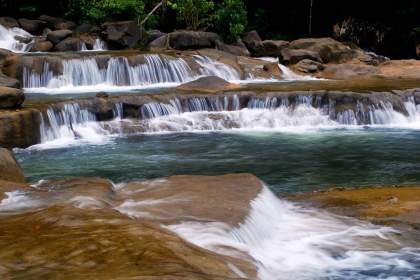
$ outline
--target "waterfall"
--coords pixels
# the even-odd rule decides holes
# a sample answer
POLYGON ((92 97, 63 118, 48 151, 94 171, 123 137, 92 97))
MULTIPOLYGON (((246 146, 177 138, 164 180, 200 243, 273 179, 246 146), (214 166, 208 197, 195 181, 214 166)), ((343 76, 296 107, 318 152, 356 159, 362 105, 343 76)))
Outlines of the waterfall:
POLYGON ((188 81, 193 78, 191 69, 185 61, 181 58, 173 59, 158 55, 144 55, 144 63, 132 67, 126 57, 116 57, 109 59, 105 68, 100 68, 95 58, 62 60, 63 70, 62 75, 58 75, 52 72, 47 61, 43 64, 42 72, 38 73, 26 67, 23 70, 23 85, 25 89, 30 90, 39 91, 39 88, 44 88, 48 90, 57 90, 61 88, 65 88, 84 87, 88 86, 92 87, 104 85, 107 86, 140 86, 171 83, 180 83, 188 81))
POLYGON ((191 221, 167 226, 167 228, 196 245, 220 254, 241 257, 241 251, 251 256, 257 268, 258 279, 265 280, 275 280, 296 279, 300 280, 319 279, 365 279, 369 275, 387 275, 387 271, 392 271, 392 275, 403 277, 409 275, 419 275, 418 270, 420 255, 419 250, 414 248, 402 248, 397 239, 398 232, 391 228, 378 226, 344 217, 340 217, 315 209, 304 208, 290 202, 278 198, 267 187, 263 187, 259 195, 251 202, 249 214, 239 226, 233 228, 226 224, 219 222, 201 222, 191 221), (388 251, 390 243, 399 250, 388 251))
POLYGON ((95 51, 107 50, 107 46, 105 42, 106 41, 104 41, 99 38, 98 37, 95 41, 93 48, 94 52, 95 51))
POLYGON ((15 27, 10 29, 0 25, 0 48, 7 49, 16 52, 24 52, 28 51, 30 47, 30 43, 23 43, 16 39, 16 37, 21 38, 27 40, 32 38, 32 35, 20 28, 15 27))
POLYGON ((45 116, 41 112, 41 123, 40 128, 41 144, 33 146, 36 148, 54 148, 65 147, 71 145, 76 144, 78 139, 82 142, 99 144, 104 142, 105 138, 104 137, 107 133, 96 120, 96 116, 85 109, 81 109, 77 103, 71 103, 69 104, 64 104, 62 109, 57 109, 52 107, 48 108, 45 116))
POLYGON ((209 57, 206 56, 194 55, 195 60, 201 67, 200 71, 203 76, 216 76, 221 78, 227 81, 237 81, 241 79, 239 72, 233 68, 233 67, 214 60, 209 57))

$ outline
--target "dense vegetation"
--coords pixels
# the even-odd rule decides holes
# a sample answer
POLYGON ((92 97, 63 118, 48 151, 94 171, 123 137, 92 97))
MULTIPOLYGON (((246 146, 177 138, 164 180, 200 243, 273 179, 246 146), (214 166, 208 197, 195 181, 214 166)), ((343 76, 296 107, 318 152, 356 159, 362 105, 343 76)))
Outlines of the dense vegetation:
MULTIPOLYGON (((364 47, 394 57, 410 57, 414 56, 415 45, 420 42, 420 0, 359 0, 347 1, 325 0, 295 0, 291 1, 263 0, 168 0, 146 21, 146 28, 157 28, 167 32, 176 29, 186 28, 216 31, 228 41, 234 41, 243 31, 256 29, 263 38, 285 39, 289 40, 304 36, 332 36, 334 25, 339 22, 351 18, 351 23, 364 31, 360 34, 349 35, 341 39, 355 41, 364 47), (312 15, 311 28, 309 28, 311 11, 312 15)), ((0 0, 0 14, 21 17, 35 17, 41 14, 61 15, 78 22, 88 21, 95 23, 100 23, 105 21, 135 19, 140 21, 162 0, 58 0, 54 1, 46 0, 0 0)))

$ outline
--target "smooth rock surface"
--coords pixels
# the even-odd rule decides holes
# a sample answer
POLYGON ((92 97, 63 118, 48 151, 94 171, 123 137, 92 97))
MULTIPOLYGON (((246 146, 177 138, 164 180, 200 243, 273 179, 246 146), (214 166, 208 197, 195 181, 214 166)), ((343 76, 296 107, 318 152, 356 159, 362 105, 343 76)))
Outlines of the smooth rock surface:
MULTIPOLYGON (((22 183, 25 182, 25 178, 21 169, 12 153, 12 152, 7 149, 3 148, 0 148, 0 180, 7 181, 22 183)), ((0 186, 0 190, 5 190, 1 188, 0 186)), ((2 185, 1 182, 0 185, 2 185)))
MULTIPOLYGON (((24 95, 22 90, 14 88, 4 87, 0 86, 0 109, 10 109, 19 108, 24 101, 25 99, 25 95, 24 95)), ((1 76, 0 78, 0 83, 1 81, 1 76)))

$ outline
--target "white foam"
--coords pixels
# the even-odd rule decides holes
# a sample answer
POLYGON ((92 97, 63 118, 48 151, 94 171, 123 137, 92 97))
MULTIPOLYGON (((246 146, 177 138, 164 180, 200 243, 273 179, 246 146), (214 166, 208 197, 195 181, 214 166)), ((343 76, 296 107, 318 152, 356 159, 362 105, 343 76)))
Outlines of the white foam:
POLYGON ((232 254, 231 248, 247 253, 253 258, 258 269, 259 279, 268 280, 297 279, 366 279, 365 271, 390 271, 403 274, 409 272, 420 276, 420 272, 415 270, 414 264, 420 260, 420 254, 414 250, 407 248, 402 250, 388 251, 383 250, 393 246, 398 248, 400 244, 394 239, 395 230, 385 227, 380 227, 347 218, 337 217, 319 210, 305 209, 286 201, 278 199, 268 188, 264 188, 257 198, 251 203, 250 213, 243 224, 233 230, 223 223, 184 223, 167 227, 187 240, 201 247, 221 253, 232 254))
POLYGON ((18 41, 15 37, 30 38, 28 39, 32 38, 32 35, 20 28, 15 27, 13 28, 7 28, 1 25, 0 26, 0 48, 7 49, 16 52, 26 52, 30 48, 30 44, 22 43, 18 41))

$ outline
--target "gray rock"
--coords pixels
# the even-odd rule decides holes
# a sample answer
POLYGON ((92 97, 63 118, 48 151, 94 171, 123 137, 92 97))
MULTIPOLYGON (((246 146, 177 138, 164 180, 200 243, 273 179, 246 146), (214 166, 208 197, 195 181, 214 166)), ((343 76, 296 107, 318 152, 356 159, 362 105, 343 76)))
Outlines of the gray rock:
POLYGON ((222 42, 218 40, 217 42, 216 40, 216 48, 219 50, 238 56, 250 56, 250 53, 242 41, 240 40, 234 44, 225 44, 222 42))
POLYGON ((134 21, 121 21, 119 22, 108 22, 103 24, 102 27, 104 29, 103 34, 108 45, 112 49, 131 48, 135 46, 139 42, 140 38, 140 30, 138 24, 134 21))
POLYGON ((173 48, 179 50, 193 49, 210 48, 214 48, 216 44, 216 41, 220 39, 216 33, 199 31, 176 31, 168 34, 169 38, 169 45, 173 48))
POLYGON ((305 73, 315 73, 324 69, 324 65, 322 63, 308 59, 305 59, 300 61, 296 64, 297 70, 298 70, 305 73))
POLYGON ((57 44, 54 48, 55 51, 65 52, 66 51, 80 51, 82 47, 83 43, 83 41, 79 38, 69 37, 65 39, 57 44))

